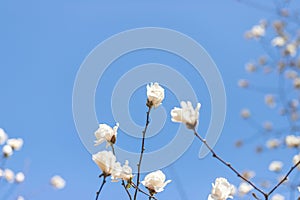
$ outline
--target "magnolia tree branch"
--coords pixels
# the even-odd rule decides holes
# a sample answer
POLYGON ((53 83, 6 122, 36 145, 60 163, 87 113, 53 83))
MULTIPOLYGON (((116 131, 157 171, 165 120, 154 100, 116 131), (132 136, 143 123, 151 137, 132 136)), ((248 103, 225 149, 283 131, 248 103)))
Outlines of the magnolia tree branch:
POLYGON ((138 185, 135 185, 132 181, 131 185, 138 191, 144 194, 149 197, 149 200, 154 199, 155 200, 159 200, 157 198, 140 189, 140 188, 136 186, 138 185))
POLYGON ((132 200, 131 194, 129 193, 128 189, 125 184, 125 182, 126 181, 122 180, 122 185, 124 188, 130 200, 132 200))
POLYGON ((138 187, 140 183, 140 176, 141 166, 144 150, 145 152, 145 138, 147 129, 150 122, 149 119, 151 108, 153 106, 148 106, 148 109, 146 119, 146 124, 144 129, 142 133, 143 137, 142 135, 142 139, 141 152, 140 154, 139 163, 137 165, 138 169, 136 185, 137 186, 134 194, 134 200, 138 199, 137 198, 137 194, 139 189, 138 187))
POLYGON ((268 194, 268 196, 272 194, 279 186, 285 182, 290 174, 291 174, 293 170, 299 166, 300 166, 300 159, 295 165, 290 168, 290 169, 281 181, 280 180, 276 186, 274 186, 274 187, 268 194))
POLYGON ((209 149, 212 154, 212 156, 228 167, 230 169, 240 178, 242 179, 249 184, 256 190, 264 196, 266 200, 268 199, 268 194, 263 191, 260 189, 253 183, 249 180, 244 177, 229 163, 225 161, 215 153, 215 152, 208 144, 205 139, 204 139, 199 135, 195 129, 193 129, 194 133, 195 136, 209 149))
POLYGON ((98 200, 98 198, 102 190, 104 185, 105 185, 106 181, 106 178, 107 176, 103 174, 102 173, 99 177, 99 178, 102 177, 103 177, 103 180, 101 185, 99 189, 96 193, 96 200, 98 200))

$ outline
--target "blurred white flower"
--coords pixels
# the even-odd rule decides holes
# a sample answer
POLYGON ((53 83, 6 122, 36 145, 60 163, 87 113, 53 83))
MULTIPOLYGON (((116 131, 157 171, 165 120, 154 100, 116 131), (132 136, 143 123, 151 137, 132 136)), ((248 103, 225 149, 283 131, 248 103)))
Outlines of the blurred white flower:
POLYGON ((281 161, 272 161, 269 166, 269 170, 275 172, 280 172, 282 170, 283 164, 281 161))
POLYGON ((296 79, 295 77, 293 82, 294 88, 299 89, 300 89, 300 79, 298 76, 296 79))
POLYGON ((279 147, 280 143, 280 140, 276 139, 271 139, 267 141, 266 145, 269 149, 273 149, 279 147))
POLYGON ((105 176, 111 175, 113 168, 116 162, 116 158, 112 152, 110 151, 101 151, 97 153, 92 155, 92 159, 98 166, 102 171, 105 176))
POLYGON ((14 178, 15 176, 13 171, 9 169, 5 169, 4 172, 4 177, 8 183, 9 181, 10 183, 14 181, 14 178))
POLYGON ((267 121, 263 123, 263 128, 267 131, 272 131, 273 127, 273 126, 272 122, 267 121))
POLYGON ((151 194, 156 194, 154 193, 162 192, 167 184, 171 182, 171 180, 165 181, 166 180, 166 176, 165 175, 162 171, 158 170, 157 171, 147 174, 143 181, 141 183, 148 189, 151 194))
POLYGON ((243 177, 248 180, 253 178, 254 176, 255 178, 256 173, 254 171, 248 170, 246 172, 245 170, 242 174, 243 177))
POLYGON ((106 141, 107 142, 106 147, 115 143, 116 142, 117 132, 119 125, 119 123, 115 123, 117 124, 112 128, 106 124, 99 124, 99 128, 94 133, 96 138, 95 143, 94 145, 96 146, 101 144, 106 141))
POLYGON ((9 157, 13 154, 13 150, 11 146, 7 145, 4 145, 2 149, 2 150, 4 157, 9 157))
POLYGON ((226 200, 229 198, 233 198, 232 195, 234 194, 234 190, 235 190, 234 186, 230 184, 227 180, 228 179, 222 178, 217 178, 215 181, 215 183, 212 183, 212 189, 211 193, 208 197, 208 200, 226 200))
POLYGON ((297 77, 298 75, 298 73, 296 71, 292 70, 286 70, 285 73, 285 77, 288 79, 293 79, 297 77))
POLYGON ((238 190, 241 195, 243 195, 248 194, 252 189, 253 191, 253 187, 249 184, 245 182, 243 182, 239 185, 238 190))
POLYGON ((289 43, 291 44, 287 44, 286 48, 284 52, 286 52, 284 53, 293 57, 296 55, 297 51, 297 47, 295 43, 289 43))
POLYGON ((247 63, 245 66, 245 70, 250 73, 257 71, 256 70, 256 66, 252 63, 247 63))
POLYGON ((291 135, 287 135, 289 136, 286 136, 285 141, 286 144, 289 148, 298 147, 300 146, 300 136, 291 135))
POLYGON ((300 193, 300 187, 299 185, 298 190, 300 193))
POLYGON ((248 109, 242 109, 240 114, 243 119, 248 119, 251 115, 250 110, 248 109))
POLYGON ((284 46, 286 41, 285 38, 281 37, 282 36, 278 36, 274 38, 274 40, 273 38, 271 42, 272 46, 279 47, 280 47, 284 46))
MULTIPOLYGON (((295 166, 300 160, 300 154, 297 154, 299 155, 295 155, 293 158, 293 162, 295 166)), ((300 171, 300 165, 299 165, 297 167, 300 171)))
POLYGON ((265 94, 264 101, 265 99, 265 104, 271 108, 274 108, 276 105, 275 99, 273 95, 271 94, 267 94, 266 96, 265 94))
POLYGON ((112 181, 118 181, 118 179, 121 179, 125 181, 129 181, 131 180, 133 176, 132 173, 132 169, 129 165, 128 159, 127 161, 126 159, 124 166, 123 164, 123 168, 119 162, 115 163, 115 166, 114 164, 113 169, 111 175, 112 181))
POLYGON ((240 79, 238 82, 238 86, 242 88, 247 88, 249 86, 249 82, 248 81, 244 79, 240 79))
POLYGON ((18 173, 17 173, 15 177, 15 181, 16 183, 20 183, 24 182, 25 178, 25 177, 24 173, 20 172, 18 173))
POLYGON ((154 84, 152 83, 149 84, 151 85, 147 85, 147 96, 148 98, 147 102, 147 106, 151 107, 154 106, 156 108, 161 104, 164 98, 164 90, 156 81, 154 84))
POLYGON ((22 196, 19 196, 18 195, 17 200, 24 200, 26 199, 22 196))
POLYGON ((272 196, 271 200, 285 200, 284 196, 283 196, 279 194, 276 194, 272 196))
POLYGON ((65 180, 60 176, 57 175, 53 176, 50 180, 50 184, 56 189, 63 189, 65 187, 66 183, 65 180))
POLYGON ((259 38, 265 35, 265 28, 264 26, 260 24, 261 25, 256 25, 252 27, 251 31, 250 31, 253 37, 259 38))
POLYGON ((183 123, 185 124, 187 128, 191 129, 195 128, 195 127, 197 124, 199 116, 199 112, 201 105, 199 102, 194 109, 190 101, 184 102, 186 101, 181 101, 181 108, 173 107, 175 108, 171 110, 171 116, 172 116, 171 120, 174 122, 178 122, 183 123))
POLYGON ((5 132, 1 127, 0 129, 0 145, 3 145, 6 141, 8 138, 7 134, 5 132))
POLYGON ((19 138, 11 138, 13 139, 8 139, 7 142, 7 144, 11 146, 13 150, 16 150, 17 151, 21 149, 23 145, 23 139, 19 138))
POLYGON ((285 175, 281 175, 277 178, 278 182, 281 182, 282 180, 284 180, 283 183, 287 183, 289 179, 288 179, 288 177, 285 179, 285 175), (285 179, 285 180, 284 179, 285 179))

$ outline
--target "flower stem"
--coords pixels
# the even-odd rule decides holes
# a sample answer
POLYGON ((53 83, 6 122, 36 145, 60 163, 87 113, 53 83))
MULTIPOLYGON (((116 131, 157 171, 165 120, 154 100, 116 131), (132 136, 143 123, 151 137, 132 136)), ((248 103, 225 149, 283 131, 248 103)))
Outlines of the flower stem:
POLYGON ((157 200, 159 200, 157 198, 151 195, 144 191, 139 188, 132 182, 131 184, 135 189, 149 197, 150 200, 152 199, 157 200))
POLYGON ((131 194, 129 192, 125 184, 125 182, 126 181, 122 180, 122 185, 124 188, 130 200, 132 200, 131 194))
POLYGON ((215 152, 208 144, 205 139, 204 139, 197 133, 195 129, 193 129, 194 133, 195 136, 209 149, 212 154, 212 156, 228 167, 230 169, 240 178, 242 179, 249 184, 256 190, 264 196, 266 200, 268 199, 268 194, 263 191, 260 189, 253 183, 249 180, 244 177, 229 163, 225 161, 215 153, 215 152))
POLYGON ((102 174, 98 177, 102 177, 103 175, 103 180, 101 185, 99 189, 96 193, 96 200, 98 200, 98 198, 102 190, 104 185, 106 182, 106 175, 102 174))
POLYGON ((136 189, 134 195, 134 200, 138 199, 137 198, 138 187, 140 183, 140 176, 141 166, 144 150, 145 152, 145 138, 147 129, 150 122, 149 119, 151 108, 153 106, 148 106, 148 109, 147 114, 145 127, 142 133, 143 134, 142 139, 141 151, 140 155, 139 162, 137 165, 138 169, 136 185, 136 189))

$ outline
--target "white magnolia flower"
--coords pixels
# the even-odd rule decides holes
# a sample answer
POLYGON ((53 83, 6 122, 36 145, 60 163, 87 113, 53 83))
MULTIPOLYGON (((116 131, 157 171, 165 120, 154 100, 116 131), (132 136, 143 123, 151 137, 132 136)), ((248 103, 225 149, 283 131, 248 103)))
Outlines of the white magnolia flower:
POLYGON ((245 70, 250 73, 257 71, 256 70, 256 66, 252 63, 247 63, 245 66, 245 70))
POLYGON ((272 94, 269 94, 265 95, 264 101, 265 99, 265 104, 271 108, 274 108, 276 105, 275 99, 273 95, 272 94))
POLYGON ((273 38, 271 42, 272 46, 276 47, 280 47, 284 46, 286 42, 285 38, 281 37, 282 36, 278 36, 274 38, 274 40, 273 38))
POLYGON ((216 182, 212 184, 212 188, 213 186, 211 193, 208 197, 208 200, 226 200, 229 198, 233 198, 232 195, 234 192, 234 186, 230 184, 227 180, 228 179, 222 178, 218 178, 214 181, 216 182))
POLYGON ((282 170, 283 164, 281 161, 272 161, 269 166, 269 170, 275 172, 280 172, 282 170))
POLYGON ((240 79, 238 82, 238 86, 242 88, 247 88, 249 86, 249 82, 248 81, 244 79, 240 79))
POLYGON ((243 172, 242 175, 244 178, 248 180, 253 178, 254 176, 255 178, 256 173, 255 172, 250 170, 247 170, 243 172))
POLYGON ((298 77, 296 78, 294 78, 293 84, 296 89, 300 89, 300 78, 298 77))
POLYGON ((123 179, 121 180, 127 181, 131 180, 133 176, 132 173, 132 169, 129 165, 129 164, 128 160, 126 160, 124 165, 122 167, 121 164, 119 162, 115 163, 114 167, 113 168, 111 176, 113 182, 114 181, 118 181, 118 179, 123 179))
POLYGON ((253 26, 251 30, 251 35, 252 33, 253 37, 259 38, 265 35, 265 27, 262 25, 257 25, 253 26))
POLYGON ((24 200, 26 199, 22 196, 19 196, 18 195, 17 200, 24 200))
MULTIPOLYGON (((295 166, 300 160, 300 154, 297 155, 296 154, 293 158, 293 162, 295 166)), ((297 166, 300 171, 300 165, 297 166)))
POLYGON ((63 189, 65 187, 66 183, 65 180, 60 176, 56 175, 52 177, 50 181, 50 184, 56 189, 63 189))
POLYGON ((272 131, 273 127, 273 126, 272 122, 267 121, 263 123, 263 128, 267 131, 272 131))
POLYGON ((248 119, 251 115, 250 110, 248 109, 242 109, 240 114, 243 119, 248 119))
POLYGON ((167 184, 171 182, 171 180, 165 181, 166 180, 166 176, 165 175, 162 171, 159 170, 148 174, 141 183, 149 190, 151 194, 156 194, 154 193, 162 192, 167 184))
POLYGON ((300 136, 291 135, 287 135, 289 136, 286 136, 285 141, 286 144, 289 148, 298 147, 300 146, 300 136))
POLYGON ((285 73, 285 77, 288 79, 295 79, 298 75, 298 73, 296 71, 292 70, 286 70, 285 73))
POLYGON ((245 182, 242 182, 239 186, 238 190, 241 195, 243 195, 248 194, 252 189, 253 191, 253 187, 249 184, 245 182))
POLYGON ((276 139, 271 139, 267 141, 266 145, 269 149, 273 149, 279 147, 280 143, 280 140, 276 139))
POLYGON ((279 194, 276 194, 272 196, 271 200, 285 200, 285 197, 279 194))
POLYGON ((156 81, 154 84, 152 83, 149 85, 147 85, 147 96, 148 98, 147 105, 151 107, 154 106, 156 108, 161 104, 164 98, 164 90, 156 81))
POLYGON ((19 138, 11 138, 13 139, 8 139, 7 142, 7 144, 11 146, 13 150, 16 150, 17 151, 21 149, 23 145, 23 139, 19 138))
POLYGON ((295 43, 291 43, 286 46, 285 53, 292 56, 293 57, 296 55, 297 51, 297 47, 295 43))
POLYGON ((4 145, 2 149, 2 150, 4 157, 9 157, 13 154, 13 150, 11 146, 7 145, 4 145))
POLYGON ((15 177, 15 181, 16 183, 20 183, 24 182, 25 178, 25 177, 24 173, 20 172, 18 173, 17 173, 15 177))
POLYGON ((299 185, 298 190, 300 193, 300 187, 299 185))
POLYGON ((6 141, 8 138, 8 137, 4 130, 0 128, 0 145, 3 145, 6 141))
POLYGON ((93 160, 98 166, 106 176, 111 175, 114 166, 116 162, 116 158, 111 151, 102 151, 92 155, 92 158, 93 160))
POLYGON ((94 133, 96 138, 95 143, 94 145, 96 146, 101 144, 106 141, 107 142, 106 147, 115 143, 116 142, 117 132, 119 125, 118 123, 115 124, 117 125, 112 128, 106 124, 99 124, 99 128, 94 133))
POLYGON ((185 124, 189 129, 193 129, 197 124, 199 116, 199 112, 201 105, 200 103, 197 103, 197 105, 194 109, 190 101, 184 102, 183 100, 181 103, 181 108, 173 107, 175 108, 171 110, 172 121, 175 122, 180 122, 185 124))
POLYGON ((10 183, 14 181, 14 179, 15 175, 13 171, 9 169, 5 169, 4 172, 4 177, 8 183, 9 181, 10 183))

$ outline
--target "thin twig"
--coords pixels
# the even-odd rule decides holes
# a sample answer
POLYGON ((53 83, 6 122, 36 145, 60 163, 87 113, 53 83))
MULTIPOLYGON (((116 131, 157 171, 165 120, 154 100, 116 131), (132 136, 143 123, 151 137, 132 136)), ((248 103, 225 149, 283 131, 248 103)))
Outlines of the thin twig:
POLYGON ((122 185, 124 188, 130 200, 132 200, 131 194, 129 193, 128 189, 125 184, 125 182, 126 181, 122 180, 122 185))
POLYGON ((205 139, 204 139, 197 133, 195 129, 194 130, 194 135, 209 149, 212 154, 213 157, 217 159, 222 163, 225 165, 235 173, 238 177, 242 179, 249 184, 256 190, 262 194, 265 198, 267 200, 268 198, 268 194, 267 194, 256 186, 256 185, 249 180, 244 177, 229 163, 225 161, 215 153, 215 152, 208 144, 205 139))
POLYGON ((137 198, 138 187, 140 183, 140 173, 142 160, 144 151, 145 151, 145 138, 147 129, 150 122, 149 119, 151 108, 151 106, 148 106, 148 109, 147 114, 145 127, 142 133, 143 134, 142 141, 141 151, 140 155, 139 162, 137 165, 138 169, 136 185, 137 186, 134 194, 134 200, 138 199, 137 198))
POLYGON ((101 185, 99 189, 96 193, 96 200, 98 200, 98 198, 102 190, 104 185, 106 182, 106 175, 102 174, 98 177, 102 177, 103 175, 103 180, 101 185))
POLYGON ((284 178, 280 181, 279 182, 267 195, 269 196, 270 195, 282 184, 286 181, 291 172, 299 165, 300 165, 300 160, 292 167, 291 168, 287 173, 284 178))
POLYGON ((139 188, 132 182, 131 184, 135 189, 149 197, 149 199, 159 200, 155 197, 153 196, 152 196, 146 192, 144 191, 139 188))

